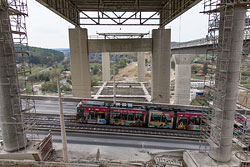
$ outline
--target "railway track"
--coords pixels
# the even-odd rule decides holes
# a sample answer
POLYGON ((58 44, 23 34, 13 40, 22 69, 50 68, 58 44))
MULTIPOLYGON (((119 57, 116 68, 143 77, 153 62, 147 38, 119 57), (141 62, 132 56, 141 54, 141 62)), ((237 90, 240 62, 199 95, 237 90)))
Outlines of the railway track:
MULTIPOLYGON (((75 115, 65 115, 65 127, 67 132, 88 133, 106 134, 113 135, 137 136, 143 137, 164 138, 180 139, 189 140, 198 140, 200 139, 200 135, 199 131, 174 130, 172 129, 161 129, 141 127, 136 127, 118 126, 110 125, 88 124, 84 124, 78 123, 75 119, 75 115)), ((60 131, 60 120, 59 115, 53 114, 39 114, 41 113, 33 115, 30 118, 28 114, 25 114, 24 118, 28 124, 32 124, 32 122, 36 122, 36 127, 33 127, 39 130, 46 130, 46 131, 50 129, 53 131, 60 131)))

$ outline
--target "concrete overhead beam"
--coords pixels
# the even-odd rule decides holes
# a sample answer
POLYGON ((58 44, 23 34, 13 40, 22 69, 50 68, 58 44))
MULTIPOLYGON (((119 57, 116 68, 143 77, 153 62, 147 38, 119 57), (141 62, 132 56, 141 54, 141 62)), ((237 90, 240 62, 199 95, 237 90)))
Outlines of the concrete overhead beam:
MULTIPOLYGON (((139 86, 116 86, 116 88, 125 89, 131 88, 136 89, 140 89, 143 87, 139 86)), ((110 89, 114 87, 112 86, 105 86, 105 88, 110 88, 110 89)), ((94 88, 100 88, 103 86, 94 86, 94 88)), ((141 83, 143 83, 142 81, 141 83)))
MULTIPOLYGON (((197 54, 206 54, 208 49, 213 49, 213 43, 211 42, 207 43, 206 39, 200 39, 199 41, 197 40, 192 41, 188 42, 185 42, 180 44, 176 44, 171 46, 171 54, 197 54), (200 40, 200 44, 199 42, 200 40)), ((243 43, 243 52, 246 54, 250 54, 250 47, 249 43, 250 41, 249 39, 245 39, 243 43)))
POLYGON ((89 39, 88 41, 88 45, 89 53, 94 53, 113 52, 142 52, 151 51, 152 49, 152 39, 148 38, 143 38, 139 39, 89 39))
POLYGON ((183 47, 177 48, 171 48, 171 52, 172 56, 174 54, 197 54, 195 55, 202 54, 206 54, 208 49, 212 49, 213 47, 209 45, 210 46, 205 45, 201 45, 199 46, 185 47, 181 48, 183 47))

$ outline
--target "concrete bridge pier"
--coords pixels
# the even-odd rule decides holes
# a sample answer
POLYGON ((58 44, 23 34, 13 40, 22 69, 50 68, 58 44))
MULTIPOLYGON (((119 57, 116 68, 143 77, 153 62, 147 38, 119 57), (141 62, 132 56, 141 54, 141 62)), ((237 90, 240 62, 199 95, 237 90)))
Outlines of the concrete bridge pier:
POLYGON ((90 80, 89 61, 88 44, 88 40, 87 29, 77 27, 73 29, 69 29, 69 34, 70 54, 71 67, 72 81, 72 93, 73 97, 91 98, 91 84, 90 80))
POLYGON ((246 13, 247 11, 247 5, 241 4, 237 4, 236 1, 233 9, 231 5, 226 6, 226 11, 220 11, 219 36, 219 43, 222 48, 220 53, 217 58, 216 70, 215 79, 215 86, 213 106, 215 110, 215 116, 214 118, 216 126, 212 126, 210 139, 214 142, 210 145, 210 149, 209 156, 217 161, 226 162, 231 160, 232 154, 232 142, 234 127, 234 120, 236 107, 236 103, 238 98, 238 87, 240 79, 240 71, 243 46, 244 33, 246 13))
POLYGON ((110 81, 110 54, 109 52, 105 52, 103 53, 102 54, 102 78, 103 82, 110 81))
POLYGON ((12 38, 9 17, 7 10, 8 6, 6 1, 2 1, 2 8, 0 11, 0 22, 1 20, 0 29, 0 34, 1 38, 0 43, 0 120, 1 130, 3 142, 3 147, 5 151, 13 152, 26 147, 27 143, 26 136, 24 132, 23 121, 21 111, 21 102, 20 98, 18 80, 17 76, 16 59, 14 51, 14 46, 12 38))
POLYGON ((174 56, 175 66, 175 93, 174 104, 189 105, 190 103, 190 90, 191 72, 191 64, 194 59, 196 55, 190 54, 175 54, 177 55, 172 55, 174 56))
POLYGON ((151 87, 152 93, 152 101, 154 102, 165 103, 169 103, 170 99, 170 62, 171 52, 170 48, 171 38, 171 30, 169 29, 154 29, 152 32, 152 84, 152 89, 151 87))
POLYGON ((138 70, 138 82, 145 82, 145 53, 143 52, 137 52, 137 60, 138 68, 137 66, 138 70))

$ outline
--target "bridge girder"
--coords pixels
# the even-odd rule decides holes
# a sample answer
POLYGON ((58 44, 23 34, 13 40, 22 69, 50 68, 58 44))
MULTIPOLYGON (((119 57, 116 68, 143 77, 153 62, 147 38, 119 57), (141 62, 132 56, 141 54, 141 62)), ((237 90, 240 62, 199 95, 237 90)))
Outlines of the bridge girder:
POLYGON ((52 11, 58 15, 72 24, 76 26, 79 26, 80 22, 79 21, 79 11, 75 4, 74 4, 69 0, 35 0, 52 11))
POLYGON ((160 12, 160 27, 163 27, 185 12, 189 9, 191 8, 201 1, 202 0, 168 0, 164 5, 161 11, 160 12))
POLYGON ((163 27, 195 5, 202 0, 90 0, 35 0, 40 3, 60 16, 71 23, 77 26, 82 25, 155 25, 163 27))

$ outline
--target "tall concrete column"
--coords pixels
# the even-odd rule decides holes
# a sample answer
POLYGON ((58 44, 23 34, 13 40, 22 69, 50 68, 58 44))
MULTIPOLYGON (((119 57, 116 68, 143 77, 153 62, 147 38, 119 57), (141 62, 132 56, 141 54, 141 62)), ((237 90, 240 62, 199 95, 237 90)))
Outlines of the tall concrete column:
POLYGON ((219 46, 221 46, 221 51, 217 58, 215 82, 214 103, 213 101, 215 112, 215 118, 214 118, 216 126, 211 128, 211 134, 210 138, 215 143, 210 145, 210 149, 209 156, 218 161, 225 162, 230 161, 232 154, 232 142, 234 121, 236 105, 236 103, 238 96, 238 87, 240 76, 240 71, 243 41, 244 28, 246 15, 246 6, 242 6, 235 4, 233 12, 231 6, 227 7, 227 14, 223 10, 220 14, 219 41, 219 46), (231 16, 233 13, 233 17, 231 16))
POLYGON ((190 105, 190 89, 191 83, 190 85, 191 77, 191 64, 194 59, 196 55, 184 54, 175 54, 177 55, 172 55, 174 56, 175 64, 175 93, 174 104, 190 105))
POLYGON ((2 1, 0 12, 0 22, 1 20, 0 29, 0 37, 1 35, 0 44, 0 120, 2 136, 4 149, 6 151, 16 151, 25 147, 27 143, 26 136, 24 133, 23 121, 21 113, 21 102, 19 92, 19 87, 17 75, 16 62, 16 58, 14 52, 14 47, 11 33, 9 17, 7 10, 7 3, 2 1))
POLYGON ((151 87, 152 95, 152 101, 154 102, 165 103, 169 103, 170 99, 170 62, 171 52, 170 48, 171 38, 171 30, 169 29, 154 29, 152 32, 152 40, 153 44, 152 53, 152 89, 151 87))
POLYGON ((108 81, 110 81, 110 54, 107 52, 103 53, 102 54, 102 78, 103 82, 108 81))
POLYGON ((71 65, 72 85, 72 93, 74 97, 90 98, 91 96, 91 84, 90 80, 89 61, 88 44, 88 40, 87 29, 77 28, 73 29, 69 29, 69 34, 70 54, 71 65))
POLYGON ((145 82, 145 53, 143 52, 138 52, 137 55, 138 72, 138 82, 145 82))

